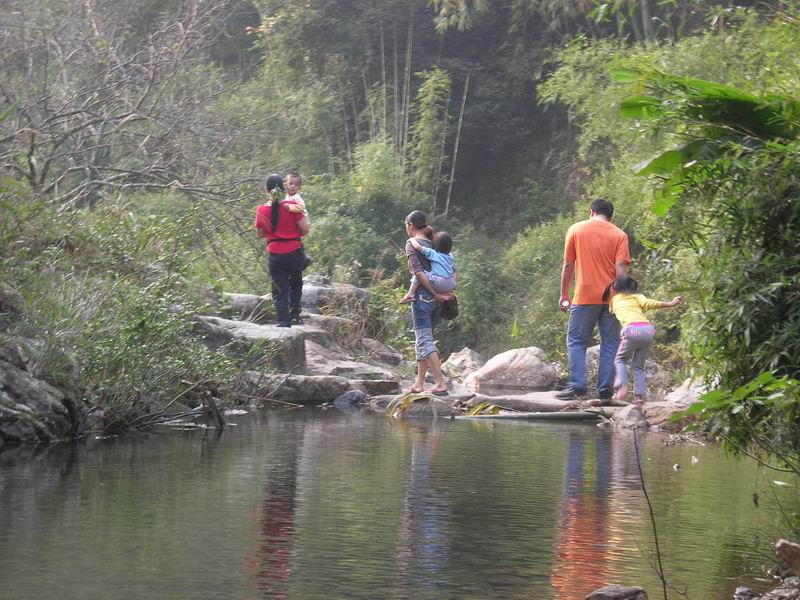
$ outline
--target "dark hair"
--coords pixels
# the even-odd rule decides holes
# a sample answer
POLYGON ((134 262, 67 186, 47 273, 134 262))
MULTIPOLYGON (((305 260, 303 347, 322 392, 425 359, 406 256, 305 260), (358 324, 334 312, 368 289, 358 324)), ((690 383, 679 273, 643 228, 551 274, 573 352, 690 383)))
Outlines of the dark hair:
POLYGON ((610 219, 613 217, 614 209, 613 204, 609 201, 605 199, 601 198, 596 198, 591 204, 589 208, 597 214, 602 215, 610 219))
POLYGON ((284 191, 284 183, 283 179, 280 175, 276 174, 271 174, 266 178, 265 183, 265 187, 267 192, 272 192, 275 188, 279 188, 282 191, 284 191))
MULTIPOLYGON (((285 191, 283 178, 277 174, 272 174, 267 177, 265 183, 266 191, 270 193, 277 189, 281 191, 285 191)), ((279 202, 273 202, 271 207, 270 220, 273 233, 275 232, 279 221, 280 213, 280 209, 279 202)))
POLYGON ((638 284, 636 280, 629 276, 618 276, 612 283, 608 285, 603 294, 602 299, 604 303, 608 301, 612 287, 616 292, 623 293, 632 293, 636 292, 638 288, 638 284))
POLYGON ((451 236, 447 232, 441 231, 435 234, 433 241, 435 249, 445 254, 449 254, 451 252, 453 243, 451 236))
POLYGON ((412 225, 415 229, 419 231, 428 239, 432 241, 433 239, 433 229, 427 225, 427 220, 425 215, 423 212, 416 210, 408 214, 404 223, 412 225))

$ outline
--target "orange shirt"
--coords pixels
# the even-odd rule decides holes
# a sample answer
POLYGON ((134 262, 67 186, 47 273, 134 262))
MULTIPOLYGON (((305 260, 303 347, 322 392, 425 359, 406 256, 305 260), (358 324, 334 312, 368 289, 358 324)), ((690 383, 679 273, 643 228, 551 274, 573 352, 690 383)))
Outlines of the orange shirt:
POLYGON ((602 296, 605 289, 616 277, 615 263, 620 260, 630 263, 630 259, 627 234, 610 222, 597 219, 589 219, 572 225, 567 232, 565 244, 564 259, 575 263, 575 275, 576 281, 575 290, 572 300, 572 305, 603 304, 602 296))

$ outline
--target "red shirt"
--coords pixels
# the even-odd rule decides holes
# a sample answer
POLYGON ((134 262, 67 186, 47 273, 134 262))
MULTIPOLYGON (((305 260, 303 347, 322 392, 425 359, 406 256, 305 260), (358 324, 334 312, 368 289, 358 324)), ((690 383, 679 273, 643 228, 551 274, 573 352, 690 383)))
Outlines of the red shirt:
POLYGON ((272 233, 271 214, 271 205, 262 205, 257 208, 255 226, 264 230, 267 234, 267 252, 277 254, 287 254, 303 246, 299 239, 301 234, 297 224, 305 215, 301 212, 290 212, 285 205, 295 203, 290 201, 280 203, 280 216, 276 230, 272 233))

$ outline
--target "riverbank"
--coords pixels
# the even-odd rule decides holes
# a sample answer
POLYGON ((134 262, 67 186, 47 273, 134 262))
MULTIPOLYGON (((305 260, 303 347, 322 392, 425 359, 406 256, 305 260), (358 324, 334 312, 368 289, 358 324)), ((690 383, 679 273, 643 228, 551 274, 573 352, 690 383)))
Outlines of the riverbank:
MULTIPOLYGON (((211 378, 182 382, 173 398, 157 399, 144 395, 123 399, 127 404, 123 420, 113 420, 101 401, 103 391, 60 386, 41 377, 35 356, 43 341, 7 329, 0 344, 0 446, 17 443, 52 443, 96 433, 103 435, 144 428, 166 421, 215 421, 215 407, 305 406, 332 403, 346 394, 351 394, 344 402, 363 404, 372 410, 382 411, 392 403, 405 407, 396 414, 460 415, 475 418, 533 418, 538 414, 563 413, 563 418, 588 418, 606 420, 621 428, 670 429, 669 417, 696 401, 700 389, 688 383, 670 391, 668 375, 652 361, 647 366, 653 400, 641 408, 600 406, 600 401, 564 402, 554 397, 565 367, 549 361, 543 351, 534 347, 512 349, 486 360, 468 347, 450 356, 443 366, 449 378, 450 394, 442 398, 422 394, 410 400, 402 391, 408 389, 416 365, 401 353, 366 335, 371 293, 367 290, 314 277, 306 279, 304 290, 304 323, 287 329, 273 326, 270 296, 239 294, 209 295, 206 312, 190 316, 194 337, 215 355, 239 365, 237 377, 225 385, 211 378)), ((597 348, 591 348, 586 359, 591 378, 596 370, 597 348)))

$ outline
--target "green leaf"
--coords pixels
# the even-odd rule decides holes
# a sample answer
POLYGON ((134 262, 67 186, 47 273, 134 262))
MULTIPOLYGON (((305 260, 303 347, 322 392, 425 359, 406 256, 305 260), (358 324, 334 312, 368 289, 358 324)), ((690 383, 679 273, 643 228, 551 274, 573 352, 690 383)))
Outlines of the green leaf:
POLYGON ((664 217, 672 207, 677 202, 678 198, 676 195, 668 194, 661 194, 656 200, 652 208, 653 213, 660 217, 664 217))
POLYGON ((610 73, 613 80, 622 83, 634 83, 640 80, 641 76, 640 72, 636 70, 628 68, 615 67, 610 69, 610 73))
POLYGON ((621 117, 626 118, 651 118, 663 114, 661 101, 657 98, 652 96, 636 95, 628 98, 620 104, 619 112, 621 117))

